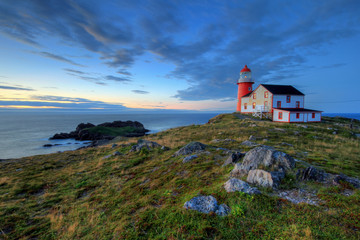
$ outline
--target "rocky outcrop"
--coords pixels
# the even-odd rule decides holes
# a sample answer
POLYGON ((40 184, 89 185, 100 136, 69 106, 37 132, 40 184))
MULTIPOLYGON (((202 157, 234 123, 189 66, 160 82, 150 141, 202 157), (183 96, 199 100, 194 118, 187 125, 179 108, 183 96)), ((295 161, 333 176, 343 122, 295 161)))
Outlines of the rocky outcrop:
POLYGON ((343 174, 342 174, 335 176, 335 178, 333 180, 333 184, 337 185, 341 184, 341 182, 349 183, 350 184, 354 187, 356 188, 360 188, 360 180, 356 178, 350 177, 343 174))
POLYGON ((199 196, 195 197, 188 201, 184 204, 184 208, 187 209, 195 210, 200 212, 208 214, 212 212, 213 212, 220 216, 225 216, 229 214, 230 212, 230 208, 226 205, 224 204, 218 205, 217 201, 213 196, 209 195, 210 196, 199 196))
POLYGON ((180 149, 176 152, 175 152, 174 156, 187 155, 193 154, 196 153, 203 151, 207 148, 207 145, 204 144, 199 142, 190 142, 190 143, 180 149))
POLYGON ((115 128, 119 128, 130 127, 135 131, 128 131, 127 133, 125 130, 123 136, 128 137, 135 137, 144 136, 149 130, 145 129, 143 125, 139 122, 135 121, 116 121, 112 122, 108 122, 100 124, 96 126, 91 123, 80 123, 76 128, 76 130, 69 133, 57 133, 49 139, 66 139, 73 138, 77 140, 89 140, 93 141, 102 140, 111 140, 115 138, 115 136, 109 135, 100 132, 92 131, 91 132, 91 128, 98 127, 115 128))
POLYGON ((247 183, 239 179, 233 178, 229 179, 224 185, 226 192, 242 192, 250 194, 260 194, 260 192, 257 188, 253 187, 252 187, 247 183))
POLYGON ((196 155, 189 155, 191 156, 186 156, 183 160, 182 162, 185 163, 189 162, 196 158, 198 158, 198 156, 196 155))
POLYGON ((262 169, 271 172, 278 172, 276 171, 284 172, 295 167, 295 161, 292 157, 285 153, 278 151, 271 147, 267 146, 260 146, 253 149, 246 153, 242 163, 235 164, 235 167, 231 174, 234 177, 239 177, 246 176, 250 170, 258 169, 262 169))
POLYGON ((312 166, 310 166, 305 169, 299 170, 296 175, 298 180, 303 181, 311 180, 321 182, 325 181, 327 175, 325 172, 325 171, 318 169, 312 166))
POLYGON ((274 188, 278 187, 278 186, 283 178, 285 177, 285 173, 283 172, 268 172, 263 170, 257 169, 253 170, 250 170, 247 177, 247 182, 258 185, 258 186, 274 188))
POLYGON ((140 149, 147 148, 145 149, 150 150, 156 148, 160 148, 164 147, 156 142, 142 139, 139 139, 136 145, 133 145, 131 149, 130 148, 130 152, 137 152, 142 150, 140 149))
POLYGON ((259 144, 253 142, 248 140, 245 141, 240 144, 246 146, 251 147, 258 146, 259 144))

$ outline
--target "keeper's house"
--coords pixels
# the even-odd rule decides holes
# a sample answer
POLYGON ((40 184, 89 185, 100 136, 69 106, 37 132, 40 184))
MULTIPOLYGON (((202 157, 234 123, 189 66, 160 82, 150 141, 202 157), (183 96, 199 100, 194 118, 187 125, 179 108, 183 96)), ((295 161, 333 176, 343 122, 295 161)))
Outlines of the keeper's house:
POLYGON ((255 116, 264 116, 272 118, 273 121, 278 122, 321 122, 321 115, 322 111, 313 110, 304 108, 304 94, 292 86, 288 85, 282 85, 260 84, 253 92, 252 87, 254 82, 251 76, 251 70, 246 65, 240 72, 240 77, 237 83, 238 85, 238 97, 237 112, 252 114, 255 116))

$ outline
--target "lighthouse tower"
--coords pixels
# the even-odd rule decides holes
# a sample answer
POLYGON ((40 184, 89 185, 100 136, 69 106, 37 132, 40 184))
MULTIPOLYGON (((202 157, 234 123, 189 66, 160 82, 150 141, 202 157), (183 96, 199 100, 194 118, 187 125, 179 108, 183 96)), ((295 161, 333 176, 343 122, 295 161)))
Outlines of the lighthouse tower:
POLYGON ((245 64, 245 66, 240 72, 240 77, 237 82, 238 88, 238 96, 237 111, 240 112, 241 112, 241 98, 252 91, 252 86, 254 83, 251 76, 251 70, 245 64))

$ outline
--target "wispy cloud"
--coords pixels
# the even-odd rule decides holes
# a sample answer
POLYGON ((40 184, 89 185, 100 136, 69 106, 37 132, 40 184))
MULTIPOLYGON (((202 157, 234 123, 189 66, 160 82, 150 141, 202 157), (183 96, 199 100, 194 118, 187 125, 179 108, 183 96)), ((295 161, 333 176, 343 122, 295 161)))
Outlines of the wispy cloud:
POLYGON ((148 91, 138 90, 133 90, 131 91, 137 94, 149 94, 149 92, 148 91))
POLYGON ((14 86, 10 86, 0 85, 0 89, 11 90, 26 91, 35 91, 35 90, 31 88, 27 88, 14 86))
POLYGON ((47 52, 43 52, 45 51, 41 52, 31 52, 45 57, 52 59, 59 61, 60 61, 70 64, 82 67, 84 67, 84 65, 79 64, 69 59, 62 56, 47 52))
POLYGON ((110 75, 103 77, 107 80, 110 80, 118 82, 128 82, 132 81, 128 78, 124 77, 118 77, 110 75))

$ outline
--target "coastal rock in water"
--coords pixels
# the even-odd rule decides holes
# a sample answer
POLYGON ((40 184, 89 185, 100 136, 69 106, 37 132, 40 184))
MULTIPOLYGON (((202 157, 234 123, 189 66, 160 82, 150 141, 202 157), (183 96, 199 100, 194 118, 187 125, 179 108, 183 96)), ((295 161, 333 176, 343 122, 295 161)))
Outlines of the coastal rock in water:
POLYGON ((184 208, 187 209, 195 210, 200 212, 208 214, 211 212, 213 212, 221 216, 225 216, 226 215, 230 212, 230 208, 226 205, 221 203, 220 207, 217 203, 217 201, 213 196, 209 195, 210 196, 199 196, 195 197, 188 201, 184 204, 184 208))
POLYGON ((311 180, 315 181, 322 182, 326 179, 326 175, 325 171, 318 169, 312 166, 310 166, 305 169, 301 170, 298 171, 296 175, 297 175, 297 179, 302 181, 311 180))
POLYGON ((175 152, 174 156, 187 155, 202 151, 204 151, 206 149, 207 145, 204 144, 199 142, 190 142, 190 143, 180 149, 176 152, 175 152))
POLYGON ((228 157, 223 165, 224 166, 226 166, 230 164, 234 164, 237 163, 244 154, 240 152, 235 152, 231 153, 229 157, 228 157))
POLYGON ((236 176, 241 177, 246 175, 250 170, 254 169, 261 168, 268 171, 280 171, 284 172, 295 167, 295 162, 293 158, 287 154, 276 150, 274 148, 267 146, 260 146, 251 150, 246 153, 242 163, 241 164, 237 163, 234 169, 231 173, 234 177, 236 176))
POLYGON ((238 191, 250 194, 260 194, 260 191, 256 188, 251 187, 249 184, 239 179, 235 178, 231 178, 231 179, 227 181, 224 185, 226 192, 234 192, 238 191))
POLYGON ((268 172, 263 170, 257 169, 255 170, 250 170, 248 174, 247 181, 247 182, 258 185, 259 186, 266 187, 275 188, 280 184, 281 180, 285 177, 285 173, 283 172, 268 172))
POLYGON ((95 127, 95 125, 91 123, 80 123, 77 127, 75 132, 78 132, 84 129, 89 128, 95 127))

